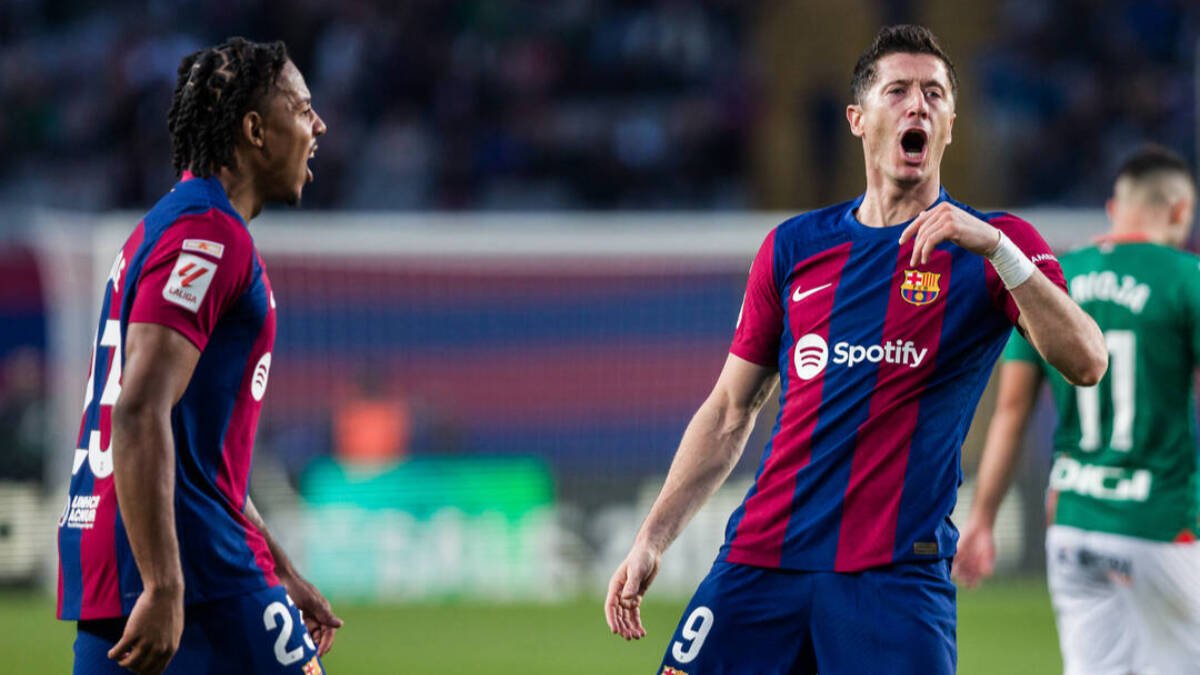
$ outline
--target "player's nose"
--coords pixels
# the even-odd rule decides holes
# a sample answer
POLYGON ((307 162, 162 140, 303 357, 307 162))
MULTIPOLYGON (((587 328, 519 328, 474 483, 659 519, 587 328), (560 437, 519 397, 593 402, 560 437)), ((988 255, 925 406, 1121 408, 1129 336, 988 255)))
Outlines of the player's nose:
POLYGON ((327 126, 321 116, 314 111, 314 117, 315 119, 313 129, 313 134, 315 138, 323 135, 327 132, 327 126))
POLYGON ((914 95, 910 97, 907 108, 907 115, 919 117, 923 118, 928 116, 929 110, 928 105, 923 92, 917 91, 914 95))

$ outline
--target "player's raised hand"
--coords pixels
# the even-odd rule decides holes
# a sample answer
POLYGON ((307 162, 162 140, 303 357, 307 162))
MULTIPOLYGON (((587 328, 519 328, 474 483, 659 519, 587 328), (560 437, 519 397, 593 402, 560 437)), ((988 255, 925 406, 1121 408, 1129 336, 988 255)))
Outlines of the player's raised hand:
POLYGON ((344 622, 333 613, 329 602, 312 584, 297 573, 281 578, 290 598, 300 611, 307 630, 317 645, 318 655, 324 657, 332 648, 336 631, 344 622))
POLYGON ((910 240, 914 243, 910 264, 914 266, 926 263, 936 247, 944 241, 950 241, 978 255, 987 255, 995 249, 1000 240, 999 230, 949 202, 942 202, 927 210, 922 212, 905 229, 898 240, 901 246, 910 240))
POLYGON ((164 591, 145 591, 138 598, 127 621, 122 637, 107 654, 108 658, 115 661, 118 665, 141 675, 157 675, 163 672, 178 649, 184 624, 183 589, 164 591))
POLYGON ((661 554, 644 545, 636 544, 612 576, 609 584, 605 605, 605 613, 610 630, 628 640, 643 638, 646 634, 640 615, 640 606, 645 593, 657 574, 661 558, 661 554))
POLYGON ((993 531, 989 526, 967 525, 959 542, 951 575, 967 588, 974 588, 993 574, 996 554, 993 531))

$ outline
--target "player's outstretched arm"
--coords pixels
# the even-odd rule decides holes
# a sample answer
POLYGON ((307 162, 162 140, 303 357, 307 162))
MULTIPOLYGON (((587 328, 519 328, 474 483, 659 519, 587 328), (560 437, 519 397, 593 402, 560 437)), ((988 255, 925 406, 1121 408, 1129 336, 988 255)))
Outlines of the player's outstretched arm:
POLYGON ((1020 454, 1021 443, 1026 425, 1036 400, 1041 380, 1041 370, 1035 365, 1026 361, 1011 360, 1004 362, 1000 369, 997 405, 989 426, 976 481, 975 495, 954 563, 954 576, 967 587, 974 587, 993 573, 995 558, 993 527, 1001 503, 1010 486, 1013 473, 1020 454))
MULTIPOLYGON (((1005 279, 1005 284, 1020 311, 1020 325, 1040 354, 1072 384, 1079 386, 1092 386, 1102 378, 1107 368, 1107 350, 1103 336, 1095 321, 1026 258, 1023 263, 1032 267, 1032 272, 1016 283, 1005 279)), ((918 215, 902 233, 899 240, 901 246, 912 239, 914 246, 911 256, 911 264, 926 263, 937 245, 945 241, 951 241, 972 252, 989 258, 1003 279, 1002 264, 997 257, 998 253, 1015 250, 1014 255, 1025 256, 1004 238, 999 230, 949 202, 943 202, 918 215)))
POLYGON ((113 474, 119 510, 144 587, 130 615, 122 637, 107 655, 123 667, 138 673, 159 674, 165 669, 178 647, 183 627, 183 603, 184 583, 176 534, 174 510, 175 454, 170 418, 171 410, 186 389, 201 352, 177 331, 154 324, 130 323, 126 333, 122 389, 112 411, 113 474))
POLYGON ((759 411, 775 386, 777 372, 730 354, 713 390, 687 426, 661 491, 635 539, 632 549, 610 580, 605 605, 606 619, 611 630, 627 639, 637 639, 646 635, 640 616, 640 601, 657 573, 662 554, 695 513, 728 476, 740 457, 759 411))
POLYGON ((329 602, 318 590, 297 571, 284 550, 270 534, 262 517, 248 496, 243 512, 260 531, 267 543, 276 564, 276 574, 286 589, 289 596, 301 612, 307 630, 318 646, 318 654, 323 657, 332 648, 336 630, 343 625, 343 621, 333 613, 329 602))

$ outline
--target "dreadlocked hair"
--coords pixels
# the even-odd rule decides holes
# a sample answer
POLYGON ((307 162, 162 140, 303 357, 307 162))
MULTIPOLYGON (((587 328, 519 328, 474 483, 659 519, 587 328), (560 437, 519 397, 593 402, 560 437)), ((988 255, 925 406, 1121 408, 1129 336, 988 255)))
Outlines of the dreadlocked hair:
POLYGON ((200 177, 210 177, 221 167, 232 165, 234 147, 244 116, 248 111, 258 109, 271 90, 289 58, 284 42, 258 43, 234 36, 222 44, 201 50, 187 56, 179 63, 178 77, 168 118, 168 126, 172 142, 172 162, 177 176, 187 169, 200 177))

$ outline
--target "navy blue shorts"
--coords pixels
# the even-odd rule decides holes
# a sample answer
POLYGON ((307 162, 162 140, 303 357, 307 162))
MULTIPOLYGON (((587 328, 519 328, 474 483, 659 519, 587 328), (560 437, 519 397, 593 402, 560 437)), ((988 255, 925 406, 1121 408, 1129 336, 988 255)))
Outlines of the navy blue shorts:
MULTIPOLYGON (((316 648, 302 621, 298 610, 287 596, 284 587, 278 586, 249 594, 190 605, 185 609, 185 624, 179 649, 165 671, 166 675, 239 674, 259 674, 320 675, 325 672, 316 654, 316 648)), ((129 673, 107 657, 107 653, 119 640, 124 627, 125 619, 80 622, 74 646, 74 675, 113 675, 129 673)))
POLYGON ((855 573, 807 572, 769 569, 717 562, 697 590, 669 644, 659 673, 669 675, 753 674, 758 675, 852 675, 878 673, 893 675, 954 675, 956 666, 956 589, 950 579, 950 561, 945 560, 926 563, 907 563, 855 573))

